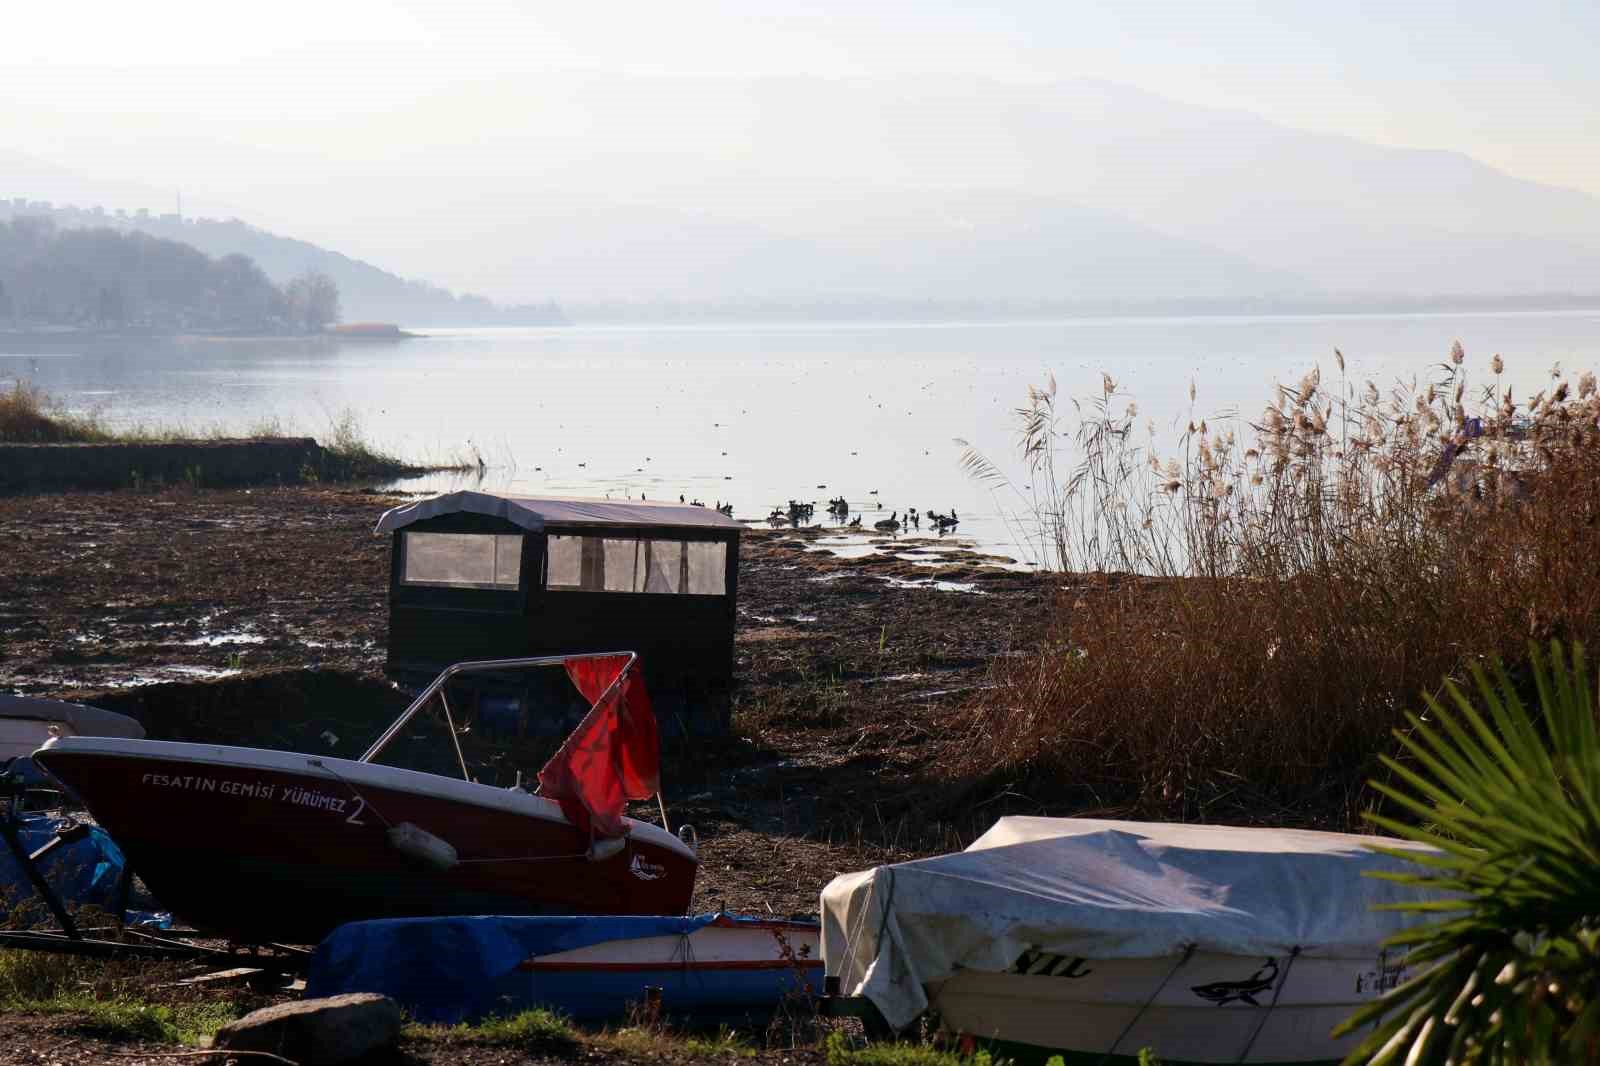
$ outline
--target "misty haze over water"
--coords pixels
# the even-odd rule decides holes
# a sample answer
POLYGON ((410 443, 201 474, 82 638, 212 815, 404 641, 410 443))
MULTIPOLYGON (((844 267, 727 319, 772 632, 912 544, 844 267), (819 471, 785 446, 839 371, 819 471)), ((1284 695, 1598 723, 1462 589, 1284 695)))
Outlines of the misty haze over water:
POLYGON ((1021 502, 971 482, 959 470, 962 437, 1008 468, 1019 487, 1029 480, 1016 454, 1015 412, 1028 388, 1054 374, 1064 397, 1096 397, 1104 370, 1117 381, 1116 412, 1137 402, 1140 445, 1153 422, 1156 450, 1169 454, 1189 417, 1206 418, 1218 429, 1259 415, 1277 382, 1289 384, 1320 362, 1325 389, 1339 388, 1331 350, 1343 349, 1351 387, 1415 379, 1424 387, 1459 337, 1474 381, 1487 382, 1490 356, 1501 352, 1520 398, 1546 385, 1551 364, 1585 367, 1600 340, 1600 311, 1504 314, 1149 318, 929 325, 760 325, 454 330, 396 344, 344 343, 329 340, 88 342, 0 356, 0 376, 30 378, 77 410, 98 410, 114 425, 169 423, 237 431, 278 418, 287 429, 317 435, 350 409, 375 441, 423 461, 480 453, 490 466, 484 477, 437 476, 406 485, 420 491, 477 486, 533 493, 732 501, 740 518, 758 517, 791 499, 824 501, 842 494, 867 525, 893 511, 956 509, 963 517, 960 535, 1014 555, 1019 549, 1002 516, 1021 502))

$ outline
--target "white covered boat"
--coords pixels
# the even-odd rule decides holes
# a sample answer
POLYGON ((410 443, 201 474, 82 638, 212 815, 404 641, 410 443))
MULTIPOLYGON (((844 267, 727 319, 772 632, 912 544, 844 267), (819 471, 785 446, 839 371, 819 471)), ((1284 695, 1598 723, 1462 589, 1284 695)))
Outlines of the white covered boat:
POLYGON ((1133 1061, 1141 1049, 1152 1048, 1164 1064, 1337 1062, 1360 1041, 1358 1035, 1335 1040, 1329 1031, 1353 1012, 1409 976, 1404 959, 1380 945, 1415 919, 1372 906, 1416 898, 1416 890, 1367 875, 1407 864, 1369 851, 1370 837, 1308 831, 1018 817, 1002 819, 964 852, 839 876, 821 893, 825 969, 843 993, 868 999, 894 1029, 904 1028, 931 1007, 946 1032, 995 1044, 1020 1060, 1055 1054, 1091 1061, 1133 1061))

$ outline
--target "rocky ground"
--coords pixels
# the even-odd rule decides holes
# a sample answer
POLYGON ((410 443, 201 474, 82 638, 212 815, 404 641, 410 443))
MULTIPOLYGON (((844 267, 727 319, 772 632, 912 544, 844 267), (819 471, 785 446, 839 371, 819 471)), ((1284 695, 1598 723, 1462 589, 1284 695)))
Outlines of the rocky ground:
MULTIPOLYGON (((694 907, 777 914, 815 914, 819 889, 840 872, 962 846, 993 819, 973 781, 952 780, 938 769, 961 738, 952 715, 983 684, 994 659, 1034 641, 1055 596, 1050 580, 977 555, 955 537, 878 539, 862 557, 841 558, 818 548, 822 530, 771 530, 751 529, 742 548, 733 736, 714 741, 667 742, 663 771, 668 807, 701 834, 703 860, 694 907)), ((378 515, 395 500, 365 491, 315 486, 256 490, 81 493, 0 498, 0 690, 69 697, 129 711, 157 704, 183 707, 195 729, 223 740, 239 707, 277 706, 279 732, 266 740, 299 750, 306 738, 330 731, 317 696, 331 686, 364 695, 377 722, 400 699, 382 682, 389 542, 371 532, 378 515)), ((95 1062, 94 1040, 58 1019, 1 1020, 9 1035, 25 1033, 36 1057, 0 1061, 95 1062)), ((432 1044, 408 1061, 542 1061, 467 1055, 435 1059, 432 1044)))

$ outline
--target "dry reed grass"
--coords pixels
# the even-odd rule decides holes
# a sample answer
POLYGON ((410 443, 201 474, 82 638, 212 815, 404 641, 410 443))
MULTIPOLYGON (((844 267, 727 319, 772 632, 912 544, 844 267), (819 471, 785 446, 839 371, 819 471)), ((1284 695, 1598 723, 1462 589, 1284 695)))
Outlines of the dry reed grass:
POLYGON ((61 443, 102 441, 110 436, 95 419, 69 413, 37 387, 19 380, 10 387, 0 390, 0 442, 17 443, 61 443))
MULTIPOLYGON (((1351 826, 1368 797, 1362 791, 1409 707, 1471 661, 1494 655, 1519 663, 1531 638, 1596 641, 1600 611, 1600 403, 1590 372, 1571 382, 1553 367, 1549 387, 1523 402, 1502 386, 1498 354, 1483 387, 1469 387, 1459 343, 1428 385, 1397 387, 1386 396, 1373 384, 1344 382, 1328 390, 1315 370, 1294 387, 1280 387, 1260 418, 1240 434, 1191 422, 1170 459, 1137 442, 1132 407, 1122 413, 1113 382, 1069 421, 1058 408, 1053 384, 1030 391, 1021 444, 1040 494, 1031 499, 1030 537, 1056 567, 1095 576, 1064 597, 1045 648, 995 665, 997 687, 967 710, 966 772, 994 775, 1034 797, 1068 797, 1154 817, 1351 826), (1080 458, 1066 478, 1056 477, 1057 456, 1069 449, 1080 458), (1108 580, 1116 571, 1145 575, 1144 580, 1108 580)), ((976 477, 1003 481, 995 465, 969 449, 965 464, 976 477)))
MULTIPOLYGON (((176 424, 139 424, 111 429, 98 412, 83 414, 68 411, 59 401, 31 383, 19 380, 0 392, 0 443, 52 444, 57 443, 176 443, 199 440, 248 439, 275 439, 294 435, 290 427, 278 418, 261 419, 241 429, 220 423, 207 426, 176 424)), ((321 478, 344 480, 399 477, 428 470, 467 471, 486 468, 483 458, 474 449, 422 467, 382 450, 366 436, 359 414, 351 408, 336 414, 329 413, 327 430, 322 434, 324 457, 322 469, 307 472, 321 478)))

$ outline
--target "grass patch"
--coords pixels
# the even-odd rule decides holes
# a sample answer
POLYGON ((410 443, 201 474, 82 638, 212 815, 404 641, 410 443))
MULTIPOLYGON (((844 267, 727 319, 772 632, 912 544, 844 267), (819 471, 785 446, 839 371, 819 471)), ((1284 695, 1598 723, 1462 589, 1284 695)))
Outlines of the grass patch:
MULTIPOLYGON (((353 409, 346 409, 343 413, 330 419, 329 427, 321 442, 323 450, 321 477, 346 480, 400 476, 420 472, 418 468, 376 447, 365 435, 358 415, 353 409)), ((465 469, 464 465, 455 468, 465 469)))
POLYGON ((244 1007, 227 1000, 195 1000, 165 1004, 149 1003, 141 994, 150 985, 173 977, 170 965, 99 960, 23 950, 0 951, 0 1011, 41 1015, 72 1015, 78 1018, 77 1027, 88 1034, 109 1039, 195 1044, 244 1012, 244 1007))
POLYGON ((897 1043, 873 1043, 861 1048, 853 1047, 843 1033, 835 1032, 829 1035, 824 1046, 828 1066, 992 1066, 993 1060, 987 1051, 979 1051, 970 1057, 934 1048, 925 1044, 897 1043))
POLYGON ((713 1034, 683 1033, 648 1027, 629 1027, 596 1035, 593 1043, 618 1053, 639 1056, 666 1056, 703 1058, 752 1057, 757 1051, 740 1033, 724 1028, 713 1034))
MULTIPOLYGON (((964 712, 970 736, 949 768, 1026 795, 1037 804, 1106 810, 1159 819, 1354 827, 1375 796, 1364 787, 1419 695, 1489 656, 1523 663, 1528 639, 1600 642, 1600 400, 1593 373, 1567 377, 1554 367, 1546 388, 1523 400, 1504 384, 1500 356, 1475 380, 1458 345, 1422 385, 1405 383, 1384 394, 1375 383, 1345 381, 1341 356, 1328 380, 1315 368, 1296 385, 1275 387, 1258 418, 1211 425, 1196 414, 1174 442, 1161 444, 1107 376, 1100 396, 1059 407, 1053 384, 1030 391, 1020 435, 1032 482, 1023 495, 1020 528, 1054 567, 1080 575, 1062 595, 1041 648, 995 664, 995 685, 964 712)), ((969 450, 968 471, 1004 487, 999 469, 969 450)))
POLYGON ((490 1018, 474 1023, 461 1023, 449 1026, 412 1023, 405 1027, 404 1034, 409 1039, 446 1043, 468 1043, 513 1046, 557 1052, 573 1049, 580 1041, 580 1035, 564 1017, 557 1013, 541 1008, 535 1008, 511 1016, 490 1018))
MULTIPOLYGON (((0 443, 96 443, 151 444, 234 439, 277 439, 302 435, 277 418, 262 418, 241 429, 217 425, 198 427, 169 424, 142 424, 112 429, 99 413, 79 414, 68 412, 62 404, 34 385, 19 380, 0 393, 0 443)), ((460 471, 485 468, 483 457, 475 452, 454 456, 444 463, 420 467, 382 449, 366 436, 359 415, 349 408, 337 416, 330 416, 326 430, 317 437, 323 449, 320 464, 300 471, 303 480, 352 480, 402 477, 435 470, 460 471)))
POLYGON ((622 1055, 708 1058, 751 1057, 756 1049, 737 1032, 723 1028, 714 1034, 681 1033, 666 1029, 641 1026, 595 1032, 582 1032, 560 1013, 537 1007, 514 1015, 446 1026, 412 1023, 403 1032, 408 1039, 446 1044, 459 1043, 515 1047, 554 1054, 567 1053, 581 1046, 622 1055))
POLYGON ((46 1014, 72 1014, 80 1018, 75 1027, 90 1035, 107 1039, 196 1045, 214 1034, 223 1025, 241 1016, 243 1011, 224 999, 169 1005, 152 1004, 131 999, 97 1000, 85 995, 17 1005, 13 1009, 23 1013, 46 1014))

